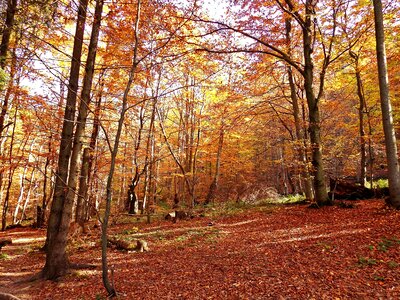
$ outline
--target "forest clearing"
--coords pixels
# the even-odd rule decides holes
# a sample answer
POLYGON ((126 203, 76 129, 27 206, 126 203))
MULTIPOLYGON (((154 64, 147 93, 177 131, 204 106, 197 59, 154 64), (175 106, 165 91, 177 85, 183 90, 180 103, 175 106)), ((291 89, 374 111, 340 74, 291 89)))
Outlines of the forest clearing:
MULTIPOLYGON (((131 217, 131 222, 112 226, 110 235, 119 235, 127 239, 139 236, 147 240, 150 248, 148 252, 131 252, 112 249, 109 254, 110 264, 114 271, 114 281, 119 299, 398 299, 400 295, 400 233, 396 225, 400 223, 400 212, 387 208, 382 200, 352 201, 354 208, 344 208, 338 205, 313 210, 306 205, 273 206, 265 205, 252 207, 232 206, 224 215, 206 216, 173 223, 169 221, 137 222, 135 217, 131 217)), ((96 268, 88 270, 72 270, 70 274, 55 282, 41 281, 17 283, 41 270, 45 260, 44 253, 38 251, 44 242, 45 231, 19 227, 1 234, 12 239, 16 242, 3 248, 0 269, 0 291, 7 291, 24 299, 107 299, 101 279, 101 254, 98 246, 100 242, 99 232, 93 232, 73 241, 70 247, 72 263, 91 264, 96 268)))

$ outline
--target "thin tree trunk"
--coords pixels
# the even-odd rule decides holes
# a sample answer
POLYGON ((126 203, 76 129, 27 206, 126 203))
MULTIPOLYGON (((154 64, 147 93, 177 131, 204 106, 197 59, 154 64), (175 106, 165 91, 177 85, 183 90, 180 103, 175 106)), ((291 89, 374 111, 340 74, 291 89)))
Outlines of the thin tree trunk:
MULTIPOLYGON (((181 172, 183 176, 184 182, 189 192, 189 193, 193 192, 192 191, 190 182, 188 178, 184 167, 180 161, 178 157, 173 150, 169 141, 161 118, 160 113, 158 109, 156 109, 160 123, 159 123, 163 137, 168 149, 174 160, 177 165, 178 168, 181 172)), ((176 188, 175 197, 179 197, 177 195, 177 190, 176 188)), ((192 195, 190 194, 191 198, 192 198, 192 195)))
MULTIPOLYGON (((26 174, 28 169, 28 163, 26 163, 23 170, 22 174, 20 174, 20 190, 16 206, 14 211, 12 224, 17 224, 21 222, 22 220, 22 216, 18 222, 18 216, 19 210, 24 198, 26 174)), ((32 153, 33 148, 35 144, 35 139, 33 139, 29 149, 29 153, 32 153)), ((27 141, 29 137, 28 135, 27 139, 27 141)), ((34 169, 31 171, 34 172, 34 169)))
POLYGON ((48 168, 51 162, 50 156, 51 158, 52 144, 52 133, 50 133, 50 135, 48 139, 48 152, 46 158, 43 174, 43 193, 41 206, 37 205, 36 228, 40 228, 44 225, 47 206, 48 200, 47 189, 48 191, 48 178, 47 176, 48 172, 48 168))
MULTIPOLYGON (((22 203, 24 197, 24 193, 25 185, 24 183, 26 178, 26 174, 28 166, 26 165, 25 164, 22 174, 20 174, 20 183, 19 194, 17 202, 13 215, 13 219, 12 224, 17 224, 18 218, 19 209, 22 203)), ((21 219, 20 221, 22 221, 21 219)))
POLYGON ((223 120, 222 119, 219 134, 218 142, 218 146, 216 158, 216 163, 214 176, 207 195, 206 198, 205 203, 206 205, 213 202, 216 196, 216 194, 218 190, 219 176, 220 172, 221 158, 223 146, 225 130, 225 125, 223 120))
MULTIPOLYGON (((126 206, 128 210, 129 214, 139 214, 139 200, 136 189, 139 185, 141 178, 142 174, 146 171, 147 163, 147 157, 146 157, 144 166, 141 172, 139 166, 138 157, 139 153, 138 153, 142 140, 142 135, 144 127, 145 107, 146 103, 143 101, 139 111, 139 122, 137 134, 134 146, 133 162, 134 164, 135 172, 128 189, 127 205, 126 206)), ((148 85, 148 77, 145 86, 146 88, 144 89, 145 91, 148 85)), ((146 92, 144 92, 144 99, 146 96, 146 92)))
POLYGON ((79 187, 78 196, 75 215, 75 220, 78 224, 82 224, 85 220, 85 216, 84 212, 85 202, 87 198, 87 192, 88 190, 87 181, 89 169, 90 152, 90 148, 85 148, 83 152, 82 162, 79 183, 79 187))
POLYGON ((395 132, 393 122, 392 110, 389 92, 389 84, 387 66, 385 44, 385 39, 383 21, 383 13, 381 0, 373 0, 375 21, 376 48, 378 65, 379 83, 381 105, 382 117, 385 139, 386 152, 388 168, 389 189, 391 205, 396 208, 400 208, 400 174, 396 140, 395 132))
POLYGON ((149 196, 151 183, 153 163, 154 157, 154 125, 156 109, 157 101, 157 97, 153 97, 153 104, 151 116, 150 120, 149 129, 146 145, 145 169, 144 176, 145 174, 144 186, 144 190, 142 210, 143 215, 145 211, 149 206, 148 199, 150 198, 149 196))
POLYGON ((30 178, 30 182, 28 190, 24 203, 22 210, 21 215, 19 222, 20 223, 25 219, 26 215, 25 216, 27 206, 28 206, 30 199, 30 198, 32 191, 36 189, 35 180, 35 170, 33 167, 30 178), (35 188, 32 188, 33 187, 35 188))
POLYGON ((357 86, 357 93, 359 101, 358 113, 359 117, 359 124, 360 146, 360 177, 359 182, 364 186, 366 182, 366 169, 367 165, 366 160, 366 142, 364 122, 365 106, 366 101, 365 99, 362 80, 361 76, 361 72, 359 66, 359 56, 355 53, 353 51, 349 51, 349 53, 354 62, 355 66, 355 71, 357 86))
POLYGON ((115 287, 111 283, 109 279, 108 272, 108 265, 107 253, 108 233, 107 235, 109 215, 110 216, 112 192, 112 184, 115 167, 116 158, 125 116, 127 107, 128 97, 134 78, 136 70, 138 64, 137 57, 139 37, 139 23, 141 12, 141 1, 138 0, 135 25, 135 38, 134 51, 131 68, 130 68, 128 81, 124 92, 120 117, 114 143, 114 146, 112 150, 110 168, 107 181, 106 194, 106 207, 102 224, 102 233, 101 237, 102 253, 102 277, 104 286, 110 297, 112 297, 116 295, 115 287))
POLYGON ((367 104, 365 101, 364 105, 366 110, 366 114, 368 119, 367 125, 368 123, 368 146, 369 164, 369 168, 370 184, 370 188, 373 188, 373 176, 374 158, 374 151, 372 145, 372 136, 373 132, 371 120, 370 110, 367 106, 367 104))
POLYGON ((2 231, 5 231, 7 226, 7 216, 9 205, 10 194, 11 186, 12 185, 14 172, 16 167, 14 166, 13 165, 13 152, 14 140, 15 136, 16 122, 18 110, 18 106, 16 106, 15 109, 13 121, 13 127, 11 137, 9 153, 8 161, 9 165, 8 184, 7 186, 5 198, 3 203, 2 218, 2 231))
MULTIPOLYGON (((201 134, 202 134, 201 125, 201 117, 199 117, 198 120, 196 139, 196 142, 194 151, 193 155, 192 174, 192 206, 194 206, 198 204, 198 202, 196 198, 197 175, 197 159, 200 142, 201 134)), ((201 115, 202 108, 201 107, 200 114, 201 115)))
MULTIPOLYGON (((104 83, 105 69, 102 70, 99 76, 99 92, 97 96, 97 99, 94 112, 94 116, 93 125, 89 146, 90 149, 88 165, 87 183, 86 190, 81 189, 80 192, 81 195, 85 195, 84 208, 84 212, 85 220, 89 220, 96 210, 96 201, 94 197, 89 193, 89 187, 92 187, 93 191, 93 165, 95 161, 94 153, 95 153, 100 126, 100 113, 101 109, 102 95, 104 87, 104 83)), ((83 165, 87 162, 83 161, 83 165)))

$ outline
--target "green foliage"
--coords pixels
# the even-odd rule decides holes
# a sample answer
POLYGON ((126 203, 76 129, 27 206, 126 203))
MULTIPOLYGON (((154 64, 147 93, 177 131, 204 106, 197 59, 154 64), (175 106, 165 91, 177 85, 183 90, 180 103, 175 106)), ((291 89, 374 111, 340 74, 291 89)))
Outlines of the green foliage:
POLYGON ((135 234, 139 232, 139 228, 137 227, 132 227, 131 229, 127 229, 122 232, 122 235, 130 235, 135 234))
POLYGON ((179 242, 185 242, 190 240, 193 244, 195 242, 204 240, 206 242, 214 243, 218 237, 219 235, 219 230, 214 228, 210 229, 206 229, 190 230, 181 235, 177 237, 176 238, 175 240, 179 242))
POLYGON ((8 254, 4 253, 0 253, 0 260, 5 260, 9 258, 8 254))
POLYGON ((208 217, 215 217, 223 215, 233 215, 244 212, 247 209, 251 207, 251 205, 244 203, 246 202, 238 201, 226 201, 228 202, 211 204, 205 206, 205 211, 204 215, 208 217))
POLYGON ((169 211, 171 209, 169 204, 167 202, 163 201, 159 201, 157 205, 157 208, 162 211, 169 211))
POLYGON ((304 195, 298 194, 294 194, 296 195, 288 195, 281 198, 274 202, 276 203, 289 204, 300 203, 304 201, 306 199, 304 195))
POLYGON ((393 261, 389 261, 387 264, 389 268, 393 269, 398 267, 399 265, 397 262, 393 261))
POLYGON ((317 242, 316 244, 322 248, 323 248, 323 251, 327 251, 332 249, 333 247, 327 243, 325 242, 317 242))
POLYGON ((363 257, 359 257, 358 262, 358 266, 362 267, 363 266, 370 266, 375 265, 377 264, 377 260, 375 259, 363 257))
POLYGON ((9 75, 2 69, 0 67, 0 91, 3 90, 7 83, 9 79, 9 75))
POLYGON ((387 252, 389 248, 390 248, 397 244, 400 244, 400 240, 397 238, 382 238, 382 241, 378 243, 378 250, 383 252, 387 252))
POLYGON ((373 279, 374 277, 374 280, 379 281, 385 281, 385 277, 378 275, 374 275, 373 279))
POLYGON ((105 296, 98 294, 96 294, 95 299, 96 300, 106 300, 107 298, 105 296))
POLYGON ((375 187, 378 188, 385 188, 389 187, 388 179, 380 179, 375 182, 375 187))
MULTIPOLYGON (((372 187, 373 188, 379 188, 377 189, 387 188, 389 186, 388 179, 379 179, 375 181, 374 180, 372 187)), ((370 182, 367 182, 365 185, 366 187, 371 188, 371 186, 370 182)))

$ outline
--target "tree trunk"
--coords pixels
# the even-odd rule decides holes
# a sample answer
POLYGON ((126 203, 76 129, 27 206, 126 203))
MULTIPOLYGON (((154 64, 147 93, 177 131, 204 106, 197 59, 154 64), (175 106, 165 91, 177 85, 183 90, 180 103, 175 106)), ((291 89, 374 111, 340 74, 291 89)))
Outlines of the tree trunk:
POLYGON ((135 28, 135 35, 134 50, 131 69, 130 67, 128 81, 124 91, 122 106, 113 148, 112 150, 110 168, 107 181, 106 193, 106 207, 102 224, 102 233, 101 237, 102 253, 102 274, 103 284, 110 298, 116 295, 115 287, 110 282, 108 274, 108 265, 107 250, 108 236, 107 232, 108 228, 108 222, 111 208, 112 192, 112 184, 115 167, 116 157, 117 156, 119 143, 124 121, 126 110, 127 108, 128 96, 132 86, 136 70, 138 64, 137 57, 139 38, 139 23, 141 11, 141 1, 138 0, 137 5, 135 28))
POLYGON ((86 63, 82 89, 76 127, 75 131, 69 170, 68 175, 68 188, 67 199, 65 208, 68 212, 72 210, 72 206, 74 202, 75 198, 79 171, 78 166, 79 165, 83 141, 83 137, 86 125, 87 117, 89 109, 89 105, 91 100, 90 94, 92 85, 96 55, 102 15, 103 5, 104 0, 97 0, 96 3, 94 18, 86 63))
POLYGON ((359 66, 359 56, 355 53, 349 50, 349 53, 354 62, 355 66, 355 71, 357 86, 357 93, 359 101, 358 113, 359 117, 359 124, 360 146, 360 168, 359 181, 363 187, 366 183, 366 169, 367 165, 366 160, 366 140, 364 123, 365 105, 366 101, 365 99, 362 80, 361 76, 361 72, 359 66))
POLYGON ((148 203, 150 200, 150 195, 152 180, 153 173, 154 153, 154 125, 156 109, 157 101, 157 95, 153 99, 152 111, 150 121, 148 135, 146 145, 145 169, 144 176, 145 176, 144 185, 143 202, 142 209, 141 213, 144 214, 145 210, 149 208, 150 203, 148 203))
POLYGON ((26 209, 29 203, 32 191, 36 191, 35 190, 37 186, 35 184, 35 170, 33 167, 30 177, 30 182, 27 194, 25 200, 22 210, 21 215, 19 222, 20 224, 26 217, 26 209))
POLYGON ((328 197, 327 189, 325 179, 325 174, 322 157, 320 130, 320 122, 319 101, 314 94, 313 83, 313 71, 314 67, 312 57, 312 30, 313 2, 312 0, 306 0, 306 7, 305 20, 303 28, 304 72, 304 87, 306 95, 309 113, 309 130, 312 152, 312 161, 314 181, 315 199, 318 205, 329 205, 331 201, 328 197))
POLYGON ((15 173, 16 166, 13 166, 13 150, 15 134, 18 109, 18 105, 16 105, 13 120, 13 127, 11 137, 9 153, 8 161, 9 165, 8 184, 7 186, 5 198, 3 203, 2 220, 2 226, 1 230, 5 232, 7 225, 7 216, 9 205, 11 186, 12 186, 14 171, 15 173))
MULTIPOLYGON (((147 165, 147 155, 145 160, 145 164, 142 170, 140 172, 140 168, 138 160, 139 151, 142 140, 142 135, 144 127, 145 109, 145 102, 143 102, 140 108, 139 113, 139 124, 136 138, 134 146, 134 150, 133 159, 135 171, 134 175, 129 186, 128 192, 127 203, 126 207, 128 210, 129 214, 139 214, 139 201, 136 189, 139 185, 141 177, 146 170, 147 165)), ((146 89, 148 82, 148 78, 146 81, 146 89)), ((146 97, 146 92, 144 92, 144 97, 146 97)))
MULTIPOLYGON (((16 68, 17 59, 16 58, 15 49, 14 47, 12 54, 12 60, 10 69, 9 80, 6 92, 3 101, 0 116, 0 135, 2 147, 0 147, 0 156, 3 154, 4 148, 3 146, 6 140, 6 138, 1 138, 3 135, 3 130, 8 127, 8 125, 12 125, 13 123, 11 122, 7 125, 4 125, 4 124, 8 110, 8 107, 11 96, 12 91, 14 87, 14 78, 17 71, 16 68)), ((0 190, 3 190, 4 169, 0 168, 0 190)), ((3 200, 1 196, 0 198, 0 200, 3 200)), ((2 195, 1 193, 0 196, 2 195)))
POLYGON ((378 66, 379 82, 381 106, 383 125, 385 137, 386 154, 387 158, 390 200, 391 205, 396 208, 400 208, 400 174, 397 150, 396 138, 393 123, 392 110, 389 93, 389 84, 387 68, 385 45, 385 39, 383 21, 383 17, 382 4, 381 0, 373 0, 375 21, 375 26, 376 46, 378 66))
POLYGON ((12 224, 17 224, 18 218, 19 208, 21 207, 25 191, 25 186, 24 181, 25 183, 27 169, 27 165, 25 165, 23 171, 21 175, 20 173, 20 181, 19 194, 17 202, 13 215, 13 219, 12 224))
POLYGON ((206 205, 213 202, 216 196, 218 189, 219 176, 220 172, 221 158, 223 146, 225 131, 225 125, 223 120, 221 123, 218 142, 218 147, 217 151, 215 173, 206 198, 205 203, 206 205))
POLYGON ((95 214, 96 208, 96 200, 89 191, 89 187, 91 192, 93 189, 93 165, 95 161, 94 153, 95 153, 100 126, 100 114, 101 108, 102 96, 104 85, 105 68, 103 69, 99 76, 99 90, 95 107, 94 114, 93 126, 89 144, 90 152, 88 166, 87 182, 86 191, 82 189, 80 190, 81 195, 86 195, 86 200, 84 203, 84 212, 85 220, 89 220, 91 216, 95 214))
MULTIPOLYGON (((0 48, 0 67, 5 70, 7 54, 9 46, 10 39, 13 28, 16 10, 17 8, 17 0, 7 0, 6 20, 5 21, 2 37, 0 48)), ((0 126, 0 130, 4 127, 0 126)))
POLYGON ((52 149, 52 135, 51 133, 48 139, 48 153, 47 155, 43 173, 43 191, 42 202, 41 206, 37 206, 36 227, 40 228, 44 225, 47 206, 48 200, 47 191, 48 187, 48 178, 47 176, 48 170, 51 160, 50 158, 52 149))
POLYGON ((75 215, 75 221, 79 224, 83 224, 85 220, 85 212, 84 214, 85 203, 87 200, 87 194, 88 188, 87 181, 89 169, 90 152, 90 148, 85 148, 83 152, 80 177, 79 182, 79 187, 78 196, 75 215))
POLYGON ((139 212, 138 198, 136 192, 136 188, 139 182, 134 178, 129 186, 128 193, 128 213, 131 214, 138 214, 139 212))
MULTIPOLYGON (((290 97, 292 104, 296 136, 296 144, 298 148, 298 155, 300 164, 301 172, 301 180, 304 184, 304 192, 307 200, 311 200, 314 199, 312 183, 310 176, 307 157, 306 152, 306 136, 305 136, 302 124, 302 120, 300 117, 300 110, 297 93, 296 92, 296 87, 291 66, 287 66, 287 71, 290 90, 290 97)), ((288 17, 285 22, 286 34, 286 41, 288 45, 288 52, 290 55, 292 46, 291 31, 291 21, 288 17)))
MULTIPOLYGON (((24 214, 23 212, 19 221, 18 220, 18 214, 24 198, 25 190, 25 184, 28 167, 28 163, 26 163, 23 170, 22 174, 20 174, 20 189, 18 198, 16 206, 14 211, 12 224, 18 224, 23 220, 23 216, 24 214)), ((34 138, 30 146, 29 153, 32 153, 35 144, 35 140, 34 138)), ((30 186, 31 188, 32 182, 32 174, 34 174, 34 170, 33 168, 31 176, 30 186)), ((27 199, 29 198, 28 195, 30 194, 27 194, 27 199)), ((25 205, 22 207, 26 207, 25 205)), ((29 137, 28 135, 27 140, 29 137)), ((29 190, 31 189, 30 187, 29 190)), ((26 205, 26 200, 25 203, 26 205)))
POLYGON ((80 0, 78 10, 78 15, 77 19, 70 73, 67 97, 65 108, 58 162, 58 168, 56 174, 56 179, 55 188, 48 225, 46 242, 45 246, 46 254, 46 261, 42 274, 45 279, 55 279, 66 274, 69 264, 66 252, 67 237, 71 216, 70 206, 71 208, 73 203, 67 203, 69 163, 70 159, 72 143, 72 138, 75 121, 76 100, 77 96, 81 58, 87 6, 89 0, 80 0))

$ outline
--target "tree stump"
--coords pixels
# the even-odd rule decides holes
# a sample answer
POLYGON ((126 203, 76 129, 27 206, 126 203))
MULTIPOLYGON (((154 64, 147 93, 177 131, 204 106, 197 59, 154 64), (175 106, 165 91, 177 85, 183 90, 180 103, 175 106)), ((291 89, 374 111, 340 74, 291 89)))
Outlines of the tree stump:
POLYGON ((0 251, 2 248, 3 247, 7 245, 12 244, 12 240, 10 239, 0 239, 0 251))

